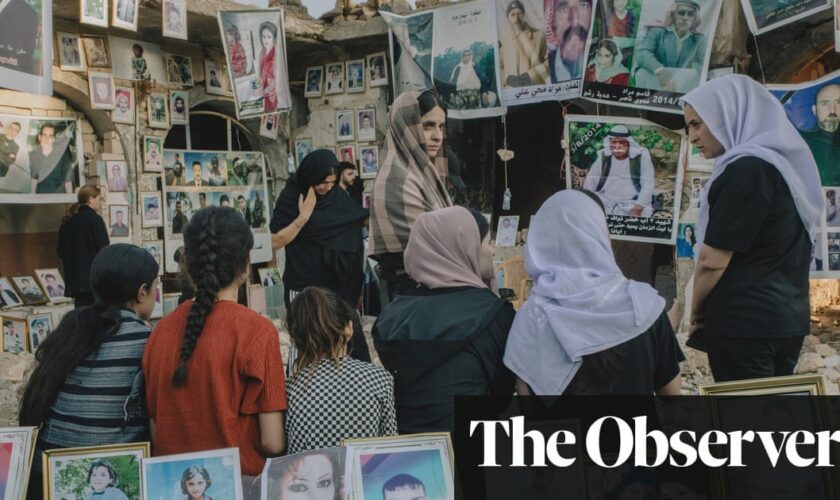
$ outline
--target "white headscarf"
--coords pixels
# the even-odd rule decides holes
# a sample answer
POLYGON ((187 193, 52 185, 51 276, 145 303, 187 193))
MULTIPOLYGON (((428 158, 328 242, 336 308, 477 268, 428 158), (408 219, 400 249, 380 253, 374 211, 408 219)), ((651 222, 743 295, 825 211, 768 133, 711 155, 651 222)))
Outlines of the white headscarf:
POLYGON ((789 188, 800 217, 813 242, 824 208, 824 201, 818 169, 814 157, 807 144, 788 119, 781 103, 760 84, 745 75, 728 75, 706 83, 683 97, 680 104, 691 105, 724 149, 724 154, 717 158, 713 171, 703 191, 696 234, 699 245, 704 239, 709 217, 708 193, 715 180, 723 174, 727 167, 739 158, 751 156, 765 160, 778 170, 789 188))
POLYGON ((610 145, 610 138, 616 138, 625 139, 629 144, 628 157, 633 158, 647 152, 649 156, 648 150, 640 145, 638 143, 632 136, 626 126, 622 125, 615 125, 603 140, 604 147, 602 153, 606 156, 613 156, 612 148, 610 145))
POLYGON ((534 217, 525 248, 525 269, 535 282, 529 297, 517 313, 507 343, 503 362, 539 395, 561 395, 581 366, 583 356, 605 350, 630 340, 644 332, 655 322, 664 310, 665 302, 651 286, 625 278, 615 262, 611 247, 604 213, 595 201, 585 194, 574 190, 564 190, 555 194, 546 201, 534 217))

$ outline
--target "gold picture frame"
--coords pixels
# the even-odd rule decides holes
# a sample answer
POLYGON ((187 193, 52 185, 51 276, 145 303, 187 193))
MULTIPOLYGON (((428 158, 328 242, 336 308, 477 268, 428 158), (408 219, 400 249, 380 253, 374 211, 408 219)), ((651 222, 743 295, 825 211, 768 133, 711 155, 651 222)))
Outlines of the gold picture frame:
POLYGON ((726 396, 735 395, 739 396, 784 394, 792 392, 801 392, 796 389, 807 389, 811 395, 826 395, 826 380, 823 374, 802 374, 795 375, 744 380, 701 385, 698 389, 701 396, 726 396))
MULTIPOLYGON (((127 457, 130 463, 132 458, 136 460, 136 478, 129 478, 136 480, 137 496, 139 497, 142 490, 142 460, 151 456, 150 451, 151 446, 150 442, 141 442, 137 443, 126 443, 98 446, 45 450, 42 456, 43 486, 43 500, 57 500, 65 495, 54 495, 53 483, 61 467, 66 467, 66 462, 75 461, 87 461, 91 464, 101 461, 112 460, 127 457)), ((134 486, 127 478, 118 478, 117 486, 123 491, 134 486)), ((62 485, 63 489, 68 485, 62 485)))

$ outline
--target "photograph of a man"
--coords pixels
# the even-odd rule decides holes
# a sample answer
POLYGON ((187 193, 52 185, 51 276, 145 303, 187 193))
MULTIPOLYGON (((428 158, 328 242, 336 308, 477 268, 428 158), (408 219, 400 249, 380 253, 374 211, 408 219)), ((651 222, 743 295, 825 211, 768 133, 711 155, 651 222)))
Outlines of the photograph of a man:
POLYGON ((654 169, 650 153, 647 149, 638 144, 625 125, 614 125, 604 140, 604 149, 599 152, 584 181, 584 188, 593 192, 602 199, 607 215, 645 217, 652 215, 652 197, 654 185, 654 169))
POLYGON ((114 162, 107 166, 107 172, 108 188, 110 192, 128 192, 128 187, 127 176, 122 173, 125 165, 121 162, 114 162))
POLYGON ((580 79, 583 73, 584 55, 592 14, 592 0, 554 0, 547 14, 546 44, 548 49, 548 64, 551 83, 558 83, 574 79, 580 79))
POLYGON ((112 223, 110 227, 110 236, 117 237, 125 237, 129 236, 129 230, 128 226, 125 222, 125 211, 121 208, 114 211, 112 206, 112 223))
POLYGON ((172 219, 172 234, 180 234, 188 222, 188 217, 184 214, 181 201, 180 200, 175 202, 175 212, 172 219))
POLYGON ((840 186, 840 83, 829 83, 820 88, 817 92, 811 109, 816 119, 816 125, 811 131, 800 131, 801 135, 808 145, 814 157, 819 168, 821 181, 824 186, 840 186))
POLYGON ((57 298, 64 297, 65 290, 65 286, 63 283, 59 282, 55 275, 48 273, 43 276, 43 277, 47 294, 52 298, 57 298))
POLYGON ((188 186, 196 186, 198 187, 207 185, 202 177, 202 172, 203 168, 201 162, 197 161, 194 161, 191 168, 192 172, 192 179, 188 186))
MULTIPOLYGON (((69 147, 72 134, 70 127, 62 133, 57 135, 56 126, 50 123, 42 123, 40 127, 35 147, 29 153, 29 162, 31 181, 31 192, 38 193, 73 193, 73 183, 72 179, 73 173, 72 162, 69 147)), ((38 126, 33 121, 33 126, 38 126)))
POLYGON ((527 0, 510 0, 505 8, 507 23, 502 25, 499 31, 500 39, 500 64, 502 75, 502 82, 505 87, 520 87, 543 84, 548 80, 547 50, 544 31, 536 29, 529 24, 526 18, 526 2, 532 15, 540 14, 542 10, 542 2, 538 2, 536 6, 527 0))
POLYGON ((33 303, 44 302, 45 298, 41 290, 33 281, 33 280, 27 277, 21 278, 13 278, 20 292, 26 303, 33 303))
POLYGON ((22 128, 20 122, 14 121, 7 123, 2 129, 2 134, 0 134, 0 177, 6 176, 12 164, 16 163, 19 146, 15 140, 22 128))

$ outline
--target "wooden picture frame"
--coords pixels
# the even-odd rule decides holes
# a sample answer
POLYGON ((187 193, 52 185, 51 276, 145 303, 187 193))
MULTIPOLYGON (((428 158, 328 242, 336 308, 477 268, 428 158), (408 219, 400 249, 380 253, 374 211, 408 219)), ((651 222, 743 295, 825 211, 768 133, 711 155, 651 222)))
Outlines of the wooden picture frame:
POLYGON ((111 57, 109 41, 107 37, 96 35, 82 35, 81 39, 85 54, 86 63, 88 68, 107 68, 111 67, 111 57), (96 43, 100 41, 102 43, 96 43))
POLYGON ((107 28, 109 18, 108 14, 109 6, 109 0, 79 0, 79 9, 80 23, 103 27, 107 28))
POLYGON ((85 71, 87 66, 85 56, 84 49, 82 45, 82 39, 81 34, 57 31, 56 34, 55 51, 61 71, 85 71))
POLYGON ((22 275, 20 276, 12 276, 11 279, 19 295, 22 299, 25 305, 37 305, 49 303, 46 293, 41 288, 36 279, 30 275, 22 275))
POLYGON ((169 128, 169 112, 166 93, 150 93, 147 98, 147 103, 148 123, 150 128, 167 129, 169 128))
POLYGON ((61 303, 69 301, 73 299, 65 296, 66 286, 62 276, 57 268, 43 268, 39 269, 34 269, 36 278, 44 291, 50 303, 61 303))
POLYGON ((1 315, 0 320, 0 348, 0 352, 7 352, 15 354, 22 352, 29 352, 26 324, 26 319, 13 315, 1 315))
POLYGON ((138 18, 140 7, 139 0, 113 0, 113 4, 111 10, 111 25, 114 27, 136 32, 138 25, 138 18))
POLYGON ((27 335, 27 341, 30 352, 35 353, 37 349, 40 345, 53 330, 52 314, 33 314, 26 317, 27 335))
POLYGON ((96 109, 115 110, 115 91, 113 77, 112 73, 88 71, 88 83, 90 102, 91 108, 96 109))

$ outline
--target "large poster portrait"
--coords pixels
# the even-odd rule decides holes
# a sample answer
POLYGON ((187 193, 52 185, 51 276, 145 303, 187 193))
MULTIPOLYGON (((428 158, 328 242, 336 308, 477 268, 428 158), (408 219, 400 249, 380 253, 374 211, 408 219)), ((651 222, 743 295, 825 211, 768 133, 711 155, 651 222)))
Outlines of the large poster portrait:
POLYGON ((162 53, 159 45, 141 41, 110 36, 109 41, 114 77, 118 79, 135 80, 151 80, 161 83, 167 82, 162 53))
POLYGON ((565 136, 568 143, 566 163, 569 167, 567 175, 567 188, 586 189, 596 194, 605 206, 610 233, 614 239, 671 244, 675 243, 683 173, 680 167, 683 156, 684 133, 669 130, 641 119, 612 117, 596 117, 570 114, 566 119, 565 136))
POLYGON ((597 4, 586 52, 587 57, 583 83, 583 97, 633 107, 680 113, 679 98, 706 81, 712 41, 720 12, 721 0, 605 0, 597 4))
POLYGON ((237 117, 241 119, 269 114, 291 107, 287 68, 282 10, 276 9, 247 11, 218 11, 218 20, 223 40, 231 78, 234 88, 237 117))
POLYGON ((750 30, 757 35, 791 23, 830 8, 832 0, 741 0, 750 30))
POLYGON ((51 74, 52 62, 52 0, 6 0, 0 2, 0 87, 31 93, 46 95, 52 95, 52 78, 51 74))
POLYGON ((566 0, 495 0, 496 16, 499 43, 497 53, 502 102, 507 105, 577 97, 580 93, 580 78, 585 45, 590 25, 592 1, 588 0, 573 3, 566 0))
POLYGON ((0 114, 0 203, 54 203, 75 201, 74 193, 81 183, 82 145, 80 130, 76 120, 0 114))
POLYGON ((406 17, 399 16, 386 12, 379 12, 389 26, 390 34, 389 38, 393 71, 394 96, 398 96, 409 90, 422 90, 434 87, 431 81, 432 45, 434 26, 433 12, 425 12, 406 17))

